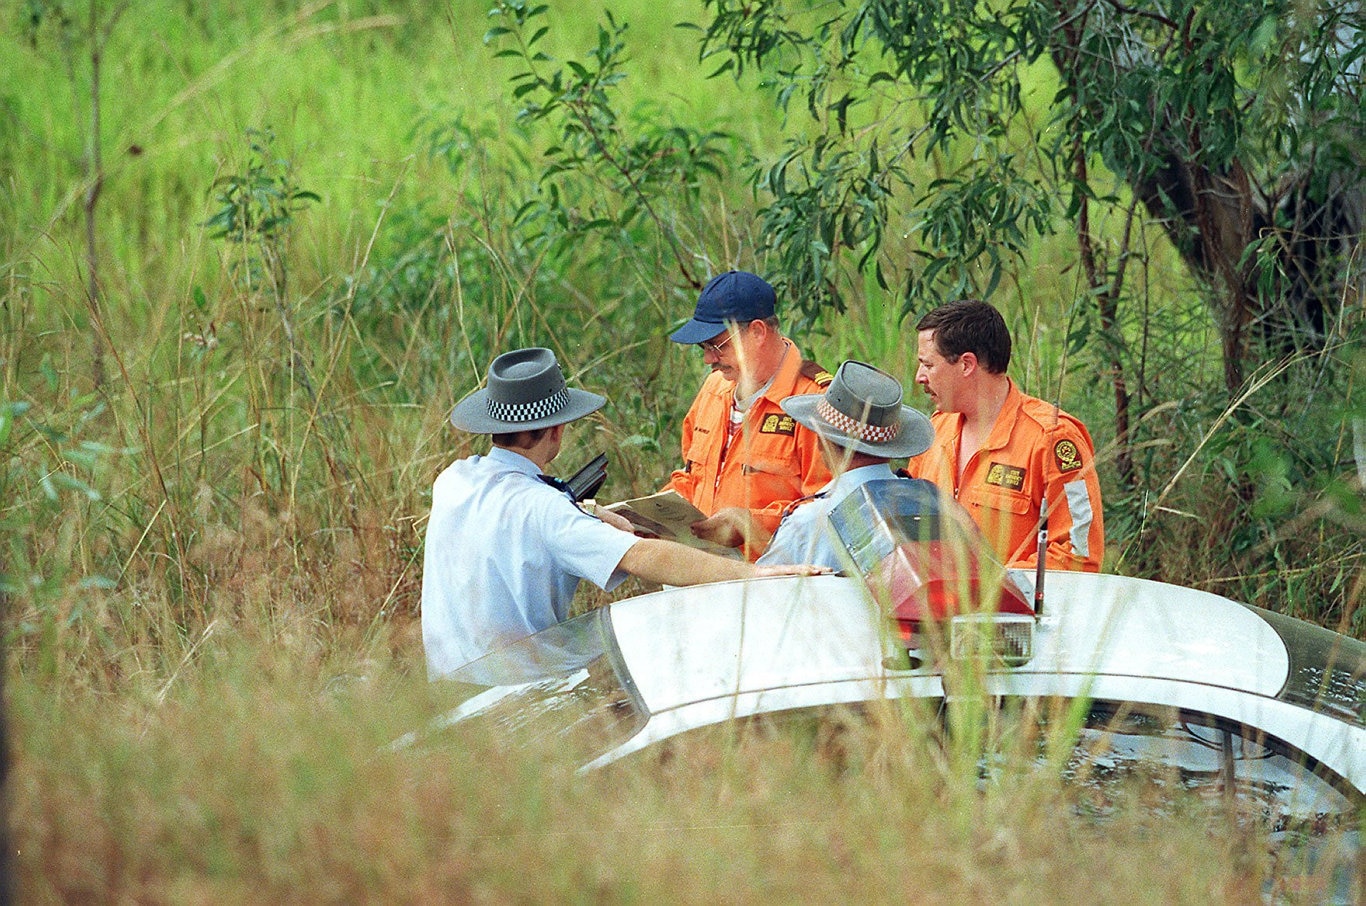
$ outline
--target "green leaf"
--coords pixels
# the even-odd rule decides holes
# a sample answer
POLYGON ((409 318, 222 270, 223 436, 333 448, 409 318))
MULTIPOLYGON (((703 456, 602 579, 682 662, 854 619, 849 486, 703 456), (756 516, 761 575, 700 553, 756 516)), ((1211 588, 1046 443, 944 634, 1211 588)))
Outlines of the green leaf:
POLYGON ((112 590, 118 587, 117 582, 109 577, 96 574, 83 577, 78 584, 79 588, 86 590, 94 589, 105 590, 112 590))
POLYGON ((40 372, 44 378, 49 390, 55 393, 59 388, 59 375, 52 361, 51 353, 44 353, 39 366, 40 372))
POLYGON ((706 78, 710 79, 718 77, 724 73, 733 71, 736 65, 733 59, 726 59, 724 62, 707 74, 706 78))
POLYGON ((44 476, 44 485, 50 498, 56 500, 58 491, 71 491, 82 495, 93 502, 102 499, 100 493, 86 483, 61 471, 55 471, 44 476))

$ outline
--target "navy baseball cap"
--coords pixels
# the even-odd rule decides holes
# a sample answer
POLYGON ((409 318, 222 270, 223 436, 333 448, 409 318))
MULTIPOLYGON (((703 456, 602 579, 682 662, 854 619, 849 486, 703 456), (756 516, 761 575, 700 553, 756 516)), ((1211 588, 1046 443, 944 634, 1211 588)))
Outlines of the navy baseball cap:
POLYGON ((714 277, 701 291, 692 319, 670 335, 672 341, 682 344, 695 344, 709 340, 722 332, 731 321, 744 324, 757 319, 765 319, 774 316, 776 296, 774 288, 767 282, 753 273, 732 270, 714 277))

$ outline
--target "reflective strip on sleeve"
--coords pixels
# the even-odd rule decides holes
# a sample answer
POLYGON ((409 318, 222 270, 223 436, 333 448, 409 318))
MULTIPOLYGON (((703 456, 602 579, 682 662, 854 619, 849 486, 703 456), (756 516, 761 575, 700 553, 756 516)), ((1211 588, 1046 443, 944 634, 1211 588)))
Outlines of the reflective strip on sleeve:
POLYGON ((1082 558, 1089 558, 1089 533, 1093 518, 1093 513, 1088 488, 1084 479, 1066 483, 1064 487, 1067 505, 1071 516, 1072 525, 1070 530, 1071 542, 1074 552, 1082 558))

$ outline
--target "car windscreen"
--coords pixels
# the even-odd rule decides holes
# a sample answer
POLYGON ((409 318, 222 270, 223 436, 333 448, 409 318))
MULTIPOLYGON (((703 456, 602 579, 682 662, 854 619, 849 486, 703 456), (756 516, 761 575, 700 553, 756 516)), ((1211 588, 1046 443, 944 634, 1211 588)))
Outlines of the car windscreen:
POLYGON ((1294 747, 1255 728, 1190 710, 1116 702, 1094 702, 1067 766, 1068 778, 1091 792, 1091 803, 1104 800, 1106 791, 1137 779, 1194 794, 1210 802, 1221 799, 1281 830, 1306 823, 1318 828, 1351 828, 1362 799, 1349 782, 1325 768, 1294 747))
POLYGON ((1277 697, 1285 701, 1331 715, 1360 727, 1366 727, 1366 643, 1304 621, 1258 608, 1252 608, 1283 640, 1289 656, 1289 670, 1286 682, 1277 697))
POLYGON ((468 715, 468 719, 492 722, 502 732, 529 742, 553 741, 582 755, 599 754, 627 741, 645 725, 650 715, 626 668, 612 630, 610 608, 599 608, 520 640, 455 671, 445 678, 453 682, 489 688, 483 696, 488 703, 468 715))

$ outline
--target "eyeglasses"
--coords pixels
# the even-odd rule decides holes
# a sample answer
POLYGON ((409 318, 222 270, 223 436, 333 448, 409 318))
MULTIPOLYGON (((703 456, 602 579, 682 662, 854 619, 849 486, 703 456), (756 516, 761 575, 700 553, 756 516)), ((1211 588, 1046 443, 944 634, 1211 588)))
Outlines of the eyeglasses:
POLYGON ((695 344, 705 353, 719 354, 721 350, 731 343, 734 337, 733 333, 727 332, 725 339, 718 343, 706 341, 695 344))

